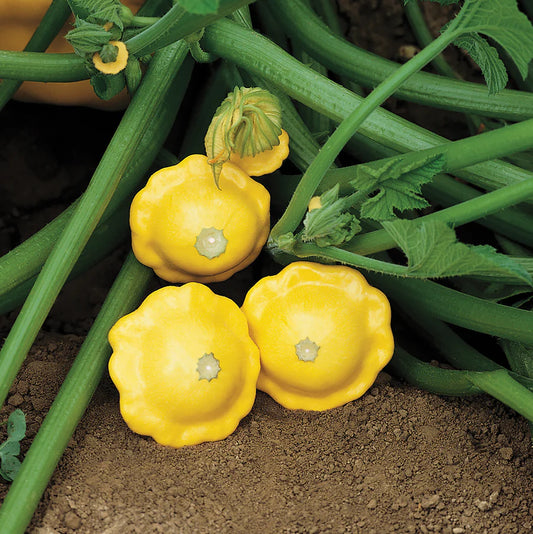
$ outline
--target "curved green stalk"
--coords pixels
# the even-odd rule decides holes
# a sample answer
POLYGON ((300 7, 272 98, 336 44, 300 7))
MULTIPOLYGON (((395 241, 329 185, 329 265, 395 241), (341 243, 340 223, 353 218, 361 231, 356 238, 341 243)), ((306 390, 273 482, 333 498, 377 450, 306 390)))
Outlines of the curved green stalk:
MULTIPOLYGON (((284 253, 289 253, 301 259, 310 258, 325 260, 355 267, 379 273, 404 277, 413 277, 420 278, 418 274, 411 275, 407 267, 405 266, 361 255, 333 246, 321 247, 312 243, 304 243, 297 242, 284 246, 280 246, 280 250, 284 253)), ((273 254, 277 255, 277 248, 271 247, 273 254)))
POLYGON ((0 531, 4 534, 23 534, 33 515, 56 466, 62 455, 76 427, 84 413, 106 367, 111 350, 107 341, 107 334, 109 330, 118 319, 136 307, 142 299, 152 275, 152 270, 138 263, 134 256, 130 253, 114 283, 97 318, 83 344, 63 384, 27 453, 20 469, 0 509, 0 531))
MULTIPOLYGON (((278 247, 271 245, 270 249, 275 257, 280 253, 291 254, 302 259, 314 258, 328 262, 334 262, 383 274, 392 275, 404 278, 423 279, 436 277, 429 276, 425 273, 413 272, 406 266, 362 255, 334 246, 321 247, 313 243, 303 243, 295 241, 279 244, 278 247)), ((517 278, 511 274, 507 275, 497 272, 474 276, 476 278, 493 282, 512 284, 517 284, 517 278)), ((511 258, 528 273, 533 275, 533 261, 528 258, 518 258, 511 258)), ((524 281, 518 283, 524 285, 524 281)))
MULTIPOLYGON (((298 37, 308 48, 310 55, 334 72, 370 88, 381 82, 400 66, 398 64, 361 49, 336 35, 300 0, 267 0, 269 6, 277 15, 277 19, 289 35, 298 37)), ((420 71, 398 89, 394 96, 407 100, 448 110, 479 114, 490 117, 514 121, 533 117, 533 95, 525 92, 505 90, 496 95, 488 95, 486 86, 452 79, 420 71)))
POLYGON ((372 283, 381 289, 392 299, 408 302, 413 309, 422 314, 429 314, 443 321, 475 331, 516 341, 531 345, 533 344, 533 312, 507 306, 464 294, 432 281, 393 277, 375 274, 369 271, 364 274, 372 283))
MULTIPOLYGON (((130 231, 128 222, 130 199, 126 199, 121 206, 117 208, 107 217, 105 222, 101 220, 72 270, 68 279, 72 279, 89 269, 115 250, 129 237, 130 231)), ((33 287, 39 271, 46 258, 43 259, 41 263, 37 262, 38 258, 29 252, 28 256, 18 256, 15 266, 19 266, 20 270, 24 272, 26 276, 14 286, 0 295, 0 315, 9 312, 22 304, 33 287), (34 276, 29 276, 27 264, 24 260, 25 257, 29 259, 31 265, 35 265, 35 272, 34 276)), ((56 240, 60 234, 61 230, 57 229, 56 240)), ((42 253, 47 255, 46 250, 40 249, 42 253)), ((54 245, 50 244, 49 249, 54 245)))
MULTIPOLYGON (((276 85, 288 95, 337 121, 344 119, 362 102, 362 98, 349 91, 305 66, 267 39, 256 33, 226 19, 222 19, 206 28, 202 43, 205 49, 228 60, 276 85)), ((402 153, 415 150, 422 150, 444 144, 447 140, 380 108, 375 110, 361 126, 360 133, 384 146, 402 153)), ((456 173, 460 177, 473 183, 492 185, 493 188, 526 179, 530 174, 521 169, 501 161, 497 160, 473 165, 456 173)))
POLYGON ((447 362, 459 369, 474 371, 487 371, 502 370, 507 372, 512 378, 533 392, 533 379, 509 370, 482 354, 469 344, 464 341, 453 329, 443 322, 427 315, 414 312, 405 301, 397 301, 396 305, 401 307, 405 315, 413 320, 417 332, 421 331, 422 336, 435 347, 438 352, 443 355, 447 362))
POLYGON ((532 392, 513 378, 506 369, 499 369, 499 370, 480 372, 469 372, 469 378, 475 386, 502 402, 533 423, 533 392, 532 392))
POLYGON ((139 56, 150 54, 157 50, 183 38, 210 24, 221 17, 227 15, 241 7, 251 3, 255 0, 221 0, 216 14, 204 15, 196 15, 189 13, 182 8, 179 4, 175 4, 161 19, 137 35, 126 41, 126 45, 130 53, 139 56))
MULTIPOLYGON (((99 222, 99 226, 105 223, 122 203, 130 199, 142 184, 153 160, 167 137, 176 116, 186 90, 192 68, 192 61, 186 61, 180 70, 180 74, 173 82, 172 88, 165 97, 164 104, 158 107, 154 113, 147 117, 147 130, 140 142, 139 147, 118 185, 115 192, 99 222)), ((37 275, 79 202, 78 199, 61 214, 39 231, 9 252, 0 258, 0 310, 8 310, 19 303, 21 292, 16 289, 19 284, 27 284, 37 275), (16 291, 17 296, 10 296, 11 291, 16 291)), ((94 237, 95 248, 105 241, 105 237, 100 230, 94 237)))
POLYGON ((436 367, 415 358, 400 347, 396 347, 394 355, 389 366, 395 373, 412 384, 433 393, 445 395, 459 396, 475 394, 485 392, 507 405, 530 421, 533 421, 533 392, 514 380, 505 369, 501 369, 490 371, 471 371, 453 370, 436 367))
MULTIPOLYGON (((67 0, 53 0, 31 38, 24 49, 24 51, 35 52, 43 52, 47 48, 66 22, 71 13, 67 0)), ((0 111, 20 86, 22 82, 18 80, 14 80, 4 79, 0 85, 0 111)))
POLYGON ((453 32, 450 36, 445 32, 417 55, 380 84, 342 121, 323 146, 318 156, 313 160, 301 179, 285 212, 271 231, 271 239, 275 241, 280 236, 296 229, 304 216, 310 201, 325 174, 348 141, 371 113, 376 109, 407 79, 422 68, 441 50, 447 47, 454 39, 453 32))
POLYGON ((43 267, 31 291, 0 352, 0 374, 3 378, 0 384, 0 401, 4 401, 13 380, 62 286, 108 204, 121 178, 132 160, 147 127, 149 117, 161 103, 166 92, 171 85, 177 70, 185 58, 188 49, 186 44, 180 42, 164 49, 152 59, 150 66, 96 170, 86 191, 43 267))
MULTIPOLYGON (((418 0, 415 0, 408 3, 403 7, 410 26, 418 43, 423 47, 427 46, 434 38, 427 25, 418 0)), ((461 76, 451 67, 442 53, 433 59, 431 63, 438 74, 454 79, 462 80, 461 76)), ((471 135, 477 133, 483 121, 478 116, 468 113, 465 116, 471 135)))
POLYGON ((78 81, 88 79, 89 75, 82 58, 73 53, 69 54, 55 53, 4 51, 0 50, 0 78, 23 81, 66 82, 78 81))
POLYGON ((454 396, 464 396, 480 394, 482 390, 474 385, 468 378, 468 372, 456 370, 439 368, 431 365, 416 358, 400 347, 396 345, 393 357, 386 368, 391 369, 394 374, 402 378, 413 385, 434 394, 454 396))
MULTIPOLYGON (((427 46, 434 38, 427 25, 419 4, 417 0, 405 3, 404 10, 410 26, 418 43, 423 47, 427 46)), ((457 72, 451 68, 451 67, 441 54, 432 59, 431 63, 435 70, 441 75, 457 79, 461 79, 457 72)))

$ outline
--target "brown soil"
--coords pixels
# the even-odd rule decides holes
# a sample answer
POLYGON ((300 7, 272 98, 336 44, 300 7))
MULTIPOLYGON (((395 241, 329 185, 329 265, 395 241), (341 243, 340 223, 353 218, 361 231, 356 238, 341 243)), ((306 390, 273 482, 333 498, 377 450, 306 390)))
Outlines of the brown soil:
MULTIPOLYGON (((251 532, 357 532, 525 533, 533 529, 533 502, 531 441, 526 423, 491 398, 453 399, 436 397, 397 382, 383 372, 372 390, 358 401, 324 413, 288 411, 260 392, 251 414, 242 421, 236 432, 225 440, 177 450, 160 446, 151 439, 131 433, 122 420, 118 408, 118 395, 108 377, 104 379, 56 472, 29 531, 34 534, 71 533, 83 534, 251 532)), ((43 334, 32 351, 7 402, 24 410, 29 422, 29 439, 34 435, 82 341, 80 336, 43 334)))
MULTIPOLYGON (((384 372, 370 391, 357 401, 324 413, 288 411, 260 392, 252 411, 227 440, 177 450, 160 446, 149 438, 132 433, 120 417, 117 392, 106 374, 56 471, 28 530, 30 534, 212 533, 216 532, 257 533, 410 533, 524 533, 533 531, 533 457, 528 426, 525 421, 490 397, 448 398, 431 395, 403 384, 384 372)), ((100 139, 88 144, 76 135, 99 128, 102 115, 91 111, 11 104, 2 113, 0 137, 0 250, 1 254, 35 231, 73 199, 89 178, 118 117, 106 114, 107 128, 100 139), (68 130, 50 132, 50 124, 70 124, 68 130)), ((29 431, 22 445, 24 454, 51 404, 118 269, 124 250, 120 251, 76 281, 68 284, 30 353, 0 413, 0 421, 17 406, 25 412, 29 431)), ((379 29, 395 21, 383 55, 394 58, 399 45, 414 42, 403 24, 396 1, 363 0, 357 3, 338 0, 354 34, 362 27, 379 29)), ((212 287, 239 301, 258 273, 250 269, 235 277, 234 283, 212 287)), ((0 318, 0 336, 5 337, 15 315, 0 318)), ((437 123, 432 128, 444 134, 450 126, 437 123)), ((0 479, 0 499, 10 487, 0 479)), ((405 105, 411 118, 424 115, 405 105)))

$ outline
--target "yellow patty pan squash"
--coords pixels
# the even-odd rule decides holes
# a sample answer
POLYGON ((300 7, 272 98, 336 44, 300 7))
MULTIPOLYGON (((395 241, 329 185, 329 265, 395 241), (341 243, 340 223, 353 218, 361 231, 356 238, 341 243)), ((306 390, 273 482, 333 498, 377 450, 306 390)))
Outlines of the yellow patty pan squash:
MULTIPOLYGON (((64 83, 24 82, 15 95, 15 99, 24 101, 65 105, 79 105, 105 109, 119 109, 125 106, 128 99, 125 91, 108 101, 104 101, 98 98, 91 87, 89 80, 64 83)), ((6 50, 19 51, 23 50, 53 0, 0 0, 0 50, 6 50)), ((53 41, 47 51, 51 53, 74 53, 73 48, 64 37, 73 27, 73 16, 64 26, 58 35, 53 41)), ((136 13, 145 0, 122 0, 122 3, 136 13)))
POLYGON ((337 265, 325 265, 309 262, 295 262, 284 268, 279 274, 263 278, 250 289, 242 307, 249 323, 250 335, 259 348, 261 359, 261 370, 257 388, 265 392, 288 409, 325 410, 339 406, 358 398, 372 385, 378 373, 392 358, 394 343, 390 323, 391 314, 389 302, 382 292, 368 284, 362 274, 349 267, 337 265))
POLYGON ((267 190, 238 167, 230 163, 223 164, 218 188, 214 182, 212 170, 205 155, 191 155, 176 165, 162 169, 152 175, 147 184, 135 197, 131 205, 130 218, 133 251, 140 262, 154 269, 157 275, 166 280, 175 283, 192 281, 213 282, 225 280, 233 274, 249 265, 259 254, 268 237, 270 218, 270 196, 267 190))
POLYGON ((204 284, 190 283, 179 287, 171 286, 160 289, 148 296, 138 309, 120 319, 109 332, 109 340, 113 350, 108 370, 120 394, 120 409, 125 422, 136 433, 152 436, 159 444, 177 447, 224 439, 234 431, 242 418, 248 414, 255 400, 257 378, 260 364, 258 350, 249 335, 245 317, 237 305, 229 299, 215 294, 204 284))
POLYGON ((271 149, 260 152, 254 156, 239 156, 236 152, 232 152, 230 156, 230 161, 241 168, 250 176, 261 176, 271 173, 280 168, 283 162, 289 156, 289 137, 286 131, 283 129, 279 139, 279 144, 272 147, 271 149))

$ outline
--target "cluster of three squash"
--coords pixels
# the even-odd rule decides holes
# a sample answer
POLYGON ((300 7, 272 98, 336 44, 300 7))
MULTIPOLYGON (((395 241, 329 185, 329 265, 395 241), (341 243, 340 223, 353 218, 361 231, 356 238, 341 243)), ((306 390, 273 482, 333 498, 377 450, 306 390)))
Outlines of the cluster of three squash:
MULTIPOLYGON (((361 274, 348 267, 323 265, 296 261, 274 276, 263 278, 248 293, 241 310, 229 299, 216 295, 202 283, 186 283, 183 287, 165 287, 149 296, 138 310, 120 320, 109 334, 114 353, 110 363, 111 375, 121 394, 121 410, 125 420, 134 431, 153 436, 160 444, 179 446, 221 439, 232 433, 240 421, 252 408, 256 387, 268 393, 282 405, 294 409, 325 410, 353 400, 365 392, 392 355, 393 343, 390 327, 390 308, 386 297, 378 290, 369 286, 361 274)), ((155 272, 167 274, 169 260, 181 281, 192 279, 203 281, 218 274, 203 270, 194 274, 174 265, 181 255, 170 257, 156 254, 151 260, 155 272)), ((201 155, 182 161, 181 168, 196 169, 207 164, 201 155)), ((147 185, 165 190, 164 175, 170 171, 164 169, 147 185)), ((197 240, 204 228, 195 228, 196 243, 189 239, 187 252, 199 255, 197 240)), ((226 277, 252 259, 247 258, 224 270, 221 276, 226 277)), ((239 171, 226 164, 220 183, 222 190, 227 186, 227 170, 238 175, 239 171)), ((153 211, 172 212, 169 206, 153 201, 153 211)), ((155 250, 154 242, 144 240, 148 250, 155 250)), ((162 239, 177 239, 162 231, 162 239)), ((230 234, 225 222, 219 229, 230 234)), ((208 266, 216 257, 205 260, 208 266)), ((158 231, 152 227, 151 234, 157 235, 158 231)), ((209 172, 209 185, 214 185, 209 172)), ((146 226, 138 226, 145 233, 146 226)))

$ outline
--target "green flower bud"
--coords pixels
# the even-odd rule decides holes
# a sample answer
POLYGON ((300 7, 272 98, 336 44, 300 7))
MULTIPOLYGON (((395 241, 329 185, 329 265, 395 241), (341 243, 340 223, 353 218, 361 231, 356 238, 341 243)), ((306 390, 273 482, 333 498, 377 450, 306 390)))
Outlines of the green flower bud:
POLYGON ((281 109, 278 99, 266 90, 259 88, 236 87, 224 100, 216 111, 208 130, 205 139, 206 154, 209 162, 213 169, 215 180, 217 184, 223 163, 229 160, 232 152, 237 153, 240 157, 254 156, 279 144, 279 137, 281 133, 281 109))

